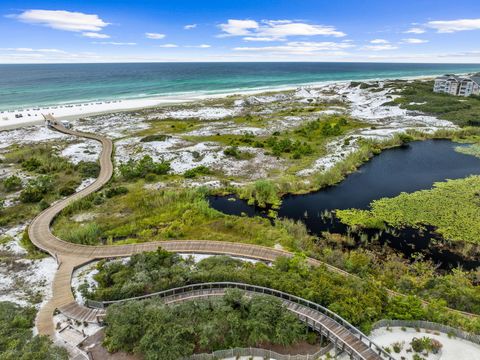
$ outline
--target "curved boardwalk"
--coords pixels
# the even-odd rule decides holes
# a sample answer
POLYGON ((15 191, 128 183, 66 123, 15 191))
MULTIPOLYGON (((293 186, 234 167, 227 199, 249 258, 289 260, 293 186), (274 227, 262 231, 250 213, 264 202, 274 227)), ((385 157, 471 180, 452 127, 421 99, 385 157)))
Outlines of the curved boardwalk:
MULTIPOLYGON (((155 250, 160 247, 168 251, 186 253, 221 254, 230 255, 267 261, 273 261, 280 256, 292 257, 293 253, 261 246, 228 242, 195 240, 163 241, 114 246, 91 246, 69 243, 58 238, 52 234, 50 226, 56 216, 72 202, 88 195, 100 189, 109 181, 113 173, 113 165, 111 160, 113 145, 112 140, 100 135, 75 131, 68 129, 57 123, 52 116, 45 118, 54 124, 53 128, 63 133, 95 140, 102 144, 102 150, 100 156, 100 164, 101 168, 99 176, 91 185, 67 198, 56 203, 39 214, 31 223, 28 229, 28 233, 31 240, 37 247, 49 253, 56 258, 59 266, 52 285, 52 298, 40 309, 35 323, 40 334, 54 335, 53 313, 57 308, 67 316, 80 321, 96 322, 98 311, 76 303, 71 290, 71 277, 74 269, 96 259, 129 256, 136 253, 155 250)), ((346 276, 354 276, 342 270, 310 258, 307 261, 314 266, 324 265, 331 270, 346 276)), ((390 294, 397 294, 391 290, 390 294)))
POLYGON ((333 344, 337 352, 345 352, 351 359, 370 360, 386 358, 392 360, 394 359, 380 347, 374 343, 363 333, 344 319, 333 312, 322 306, 302 298, 269 288, 241 283, 229 282, 215 282, 189 285, 143 296, 114 301, 96 302, 90 302, 91 306, 97 307, 98 315, 105 316, 104 308, 112 304, 135 300, 151 298, 161 298, 163 303, 172 304, 194 300, 223 296, 228 289, 240 289, 248 296, 263 295, 275 297, 281 300, 284 306, 301 320, 333 344))

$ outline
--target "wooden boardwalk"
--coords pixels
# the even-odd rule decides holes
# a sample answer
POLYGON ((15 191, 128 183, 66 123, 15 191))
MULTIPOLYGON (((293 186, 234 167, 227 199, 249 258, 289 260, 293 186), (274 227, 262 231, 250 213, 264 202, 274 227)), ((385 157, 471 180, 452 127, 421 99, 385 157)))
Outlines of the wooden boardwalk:
MULTIPOLYGON (((113 144, 111 140, 101 135, 75 131, 64 127, 51 116, 46 116, 53 129, 71 135, 96 140, 102 144, 102 149, 99 160, 101 169, 98 177, 94 183, 82 190, 56 203, 42 212, 33 219, 28 229, 29 238, 37 247, 50 254, 57 259, 59 267, 54 279, 51 299, 40 309, 36 319, 36 325, 40 334, 53 336, 55 333, 53 321, 53 313, 57 309, 73 319, 95 323, 97 316, 95 312, 75 302, 71 289, 71 278, 73 270, 95 259, 121 257, 143 252, 155 250, 160 247, 166 250, 174 252, 202 254, 222 254, 267 261, 273 261, 280 256, 292 257, 294 255, 289 252, 261 246, 247 244, 215 241, 192 240, 161 241, 127 245, 91 246, 69 243, 58 238, 52 234, 50 226, 56 216, 73 201, 80 199, 102 188, 110 179, 113 173, 112 153, 113 149, 113 144)), ((322 265, 333 271, 346 276, 356 276, 344 271, 314 259, 308 258, 308 263, 314 266, 322 265)), ((390 290, 391 295, 402 295, 390 290)))
POLYGON ((230 282, 215 282, 188 285, 159 292, 120 300, 99 302, 95 301, 86 301, 99 319, 106 315, 106 307, 115 304, 152 298, 159 298, 164 304, 173 304, 201 299, 223 296, 228 289, 239 289, 249 297, 257 295, 271 296, 280 299, 285 307, 311 328, 333 344, 337 352, 343 352, 347 354, 353 359, 363 359, 367 360, 384 359, 395 360, 380 347, 374 343, 363 333, 347 321, 335 313, 320 305, 299 297, 274 289, 242 283, 230 282))

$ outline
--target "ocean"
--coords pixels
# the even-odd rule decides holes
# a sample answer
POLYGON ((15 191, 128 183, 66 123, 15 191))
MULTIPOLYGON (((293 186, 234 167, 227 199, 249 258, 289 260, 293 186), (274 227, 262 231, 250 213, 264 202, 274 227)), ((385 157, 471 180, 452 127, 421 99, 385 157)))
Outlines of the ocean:
POLYGON ((447 73, 467 73, 480 71, 480 65, 464 64, 415 64, 371 63, 113 63, 111 64, 66 64, 0 65, 0 111, 13 110, 37 106, 47 106, 70 103, 110 100, 147 98, 187 94, 215 94, 258 89, 278 88, 287 86, 335 81, 410 77, 435 75, 447 73))

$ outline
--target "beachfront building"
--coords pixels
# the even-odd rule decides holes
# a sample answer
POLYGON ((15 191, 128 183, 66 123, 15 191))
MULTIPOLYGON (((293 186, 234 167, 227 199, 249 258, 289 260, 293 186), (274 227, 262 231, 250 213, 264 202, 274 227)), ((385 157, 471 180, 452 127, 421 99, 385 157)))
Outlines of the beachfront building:
POLYGON ((441 76, 436 78, 435 81, 433 91, 437 93, 445 93, 453 95, 457 95, 460 84, 461 79, 455 75, 451 74, 446 74, 448 75, 441 76))
POLYGON ((448 74, 443 76, 438 77, 435 79, 433 91, 437 93, 444 93, 457 96, 462 96, 467 97, 473 95, 480 95, 480 74, 476 74, 470 77, 461 78, 452 74, 448 74))
POLYGON ((480 74, 476 74, 476 75, 469 78, 466 78, 462 79, 460 83, 458 95, 461 96, 465 96, 467 97, 473 95, 480 95, 480 74))

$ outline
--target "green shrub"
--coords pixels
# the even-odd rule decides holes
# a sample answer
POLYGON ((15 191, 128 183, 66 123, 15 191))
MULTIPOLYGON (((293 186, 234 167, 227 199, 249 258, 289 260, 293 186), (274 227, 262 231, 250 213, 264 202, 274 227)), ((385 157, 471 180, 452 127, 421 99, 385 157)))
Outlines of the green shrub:
POLYGON ((154 135, 149 135, 144 137, 139 141, 142 142, 149 142, 160 141, 164 141, 170 138, 171 138, 171 136, 162 134, 158 134, 154 135))
POLYGON ((49 206, 50 208, 50 204, 44 199, 42 199, 38 204, 39 207, 42 211, 48 208, 49 206))
POLYGON ((231 156, 237 158, 239 157, 240 153, 237 146, 233 146, 229 147, 224 150, 224 154, 227 156, 231 156))
POLYGON ((95 178, 99 176, 100 170, 100 165, 96 162, 92 162, 80 161, 76 166, 76 168, 84 178, 95 178))
POLYGON ((38 159, 34 157, 31 157, 21 162, 21 165, 24 170, 30 171, 34 171, 40 168, 41 165, 42 167, 42 162, 38 159))
POLYGON ((232 289, 227 291, 223 298, 199 300, 164 307, 159 300, 152 300, 115 305, 108 308, 106 320, 107 324, 105 343, 108 350, 130 352, 134 349, 142 354, 146 360, 159 359, 158 354, 162 354, 162 360, 174 360, 192 355, 195 349, 207 352, 234 347, 253 347, 265 343, 287 346, 305 339, 306 328, 292 313, 287 310, 279 299, 259 295, 247 298, 242 291, 232 289))
POLYGON ((183 176, 186 178, 194 178, 199 175, 209 175, 212 173, 210 169, 207 167, 202 165, 188 170, 184 172, 183 176))
POLYGON ((43 199, 44 193, 39 187, 33 186, 28 186, 21 192, 20 196, 20 200, 24 203, 31 203, 38 202, 43 199))
POLYGON ((12 359, 31 360, 35 359, 42 360, 52 359, 59 360, 68 360, 68 355, 65 349, 53 345, 50 339, 45 336, 33 336, 32 329, 34 325, 36 310, 31 307, 22 307, 10 302, 0 302, 0 359, 10 360, 12 359))
POLYGON ((58 191, 59 195, 64 196, 68 196, 74 194, 76 191, 77 186, 78 188, 78 184, 75 182, 71 181, 61 187, 58 191))
POLYGON ((5 191, 9 192, 21 189, 22 185, 22 181, 19 177, 15 175, 11 175, 2 181, 2 185, 5 190, 5 191))
POLYGON ((148 155, 145 155, 143 158, 137 161, 131 159, 126 163, 120 164, 119 169, 121 174, 125 179, 130 180, 137 178, 144 178, 147 174, 152 173, 158 175, 162 175, 167 174, 170 170, 170 163, 165 161, 159 162, 154 162, 152 158, 148 155))
POLYGON ((393 351, 396 353, 400 353, 403 348, 404 344, 403 342, 396 342, 392 344, 393 351))
POLYGON ((427 337, 424 337, 420 338, 413 338, 410 344, 412 348, 415 352, 421 353, 425 351, 428 353, 429 352, 436 354, 440 351, 443 346, 438 340, 427 337))
POLYGON ((107 198, 111 198, 118 195, 123 195, 128 193, 128 188, 127 188, 123 186, 119 186, 117 187, 109 188, 106 190, 105 191, 105 195, 107 198))
POLYGON ((43 197, 46 194, 53 189, 53 180, 51 176, 42 175, 35 179, 30 180, 27 185, 20 194, 20 200, 25 203, 30 203, 39 202, 43 197))

